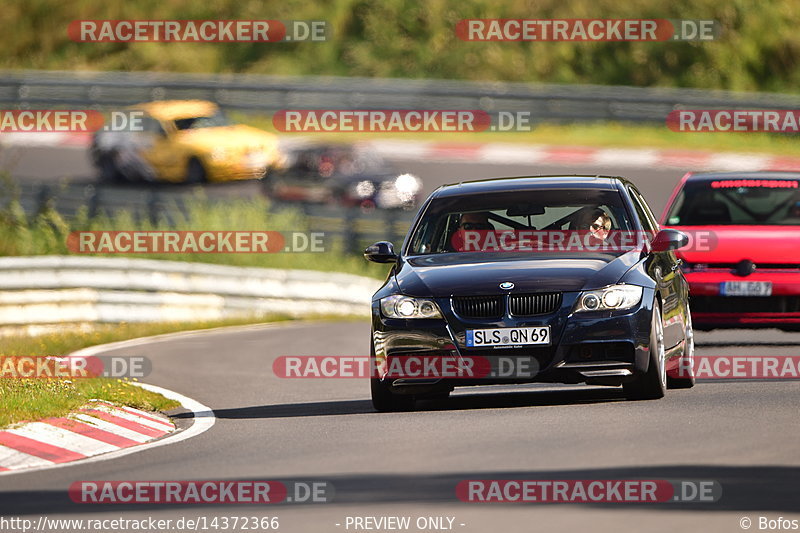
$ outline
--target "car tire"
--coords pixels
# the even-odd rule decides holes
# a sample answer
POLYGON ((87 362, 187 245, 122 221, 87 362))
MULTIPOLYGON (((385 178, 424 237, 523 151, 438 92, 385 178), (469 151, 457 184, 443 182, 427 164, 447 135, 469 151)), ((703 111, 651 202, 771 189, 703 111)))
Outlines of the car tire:
POLYGON ((667 377, 667 387, 670 389, 686 389, 691 388, 695 385, 694 362, 694 356, 695 348, 692 322, 690 309, 687 304, 687 323, 686 327, 684 352, 679 363, 679 370, 681 366, 689 368, 689 377, 667 377))
POLYGON ((277 176, 273 173, 261 179, 261 188, 263 195, 267 198, 271 200, 275 199, 276 182, 277 176))
POLYGON ((667 386, 666 363, 663 321, 659 304, 656 300, 653 306, 649 350, 650 358, 648 368, 646 372, 633 381, 623 384, 624 394, 628 400, 648 400, 664 398, 667 386))
POLYGON ((107 183, 123 183, 127 181, 116 163, 116 152, 109 152, 101 155, 98 159, 98 163, 100 178, 101 181, 107 183))
POLYGON ((195 184, 202 184, 208 182, 207 172, 201 161, 196 158, 191 158, 189 161, 187 166, 186 183, 195 184))
POLYGON ((378 378, 370 378, 371 384, 371 397, 373 406, 377 411, 382 412, 407 411, 413 409, 415 404, 415 400, 413 396, 409 395, 399 395, 392 393, 384 383, 378 378))

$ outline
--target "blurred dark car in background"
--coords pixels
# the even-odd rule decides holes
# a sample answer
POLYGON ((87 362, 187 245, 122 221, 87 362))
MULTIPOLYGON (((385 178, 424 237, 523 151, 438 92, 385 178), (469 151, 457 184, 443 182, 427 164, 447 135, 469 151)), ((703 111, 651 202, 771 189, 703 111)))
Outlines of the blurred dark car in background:
POLYGON ((281 201, 329 204, 368 209, 413 209, 417 205, 422 184, 419 178, 396 168, 367 146, 332 143, 300 143, 283 147, 285 162, 283 168, 275 171, 263 181, 265 194, 272 199, 281 201))

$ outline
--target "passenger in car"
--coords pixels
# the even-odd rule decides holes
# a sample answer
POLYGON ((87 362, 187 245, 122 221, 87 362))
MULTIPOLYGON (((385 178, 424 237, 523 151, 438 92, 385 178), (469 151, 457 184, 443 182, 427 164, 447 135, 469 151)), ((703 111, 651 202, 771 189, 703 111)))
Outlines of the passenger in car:
POLYGON ((577 225, 577 230, 588 231, 594 237, 600 240, 604 240, 608 237, 609 233, 612 228, 612 219, 603 209, 597 208, 596 209, 586 210, 582 215, 577 225))

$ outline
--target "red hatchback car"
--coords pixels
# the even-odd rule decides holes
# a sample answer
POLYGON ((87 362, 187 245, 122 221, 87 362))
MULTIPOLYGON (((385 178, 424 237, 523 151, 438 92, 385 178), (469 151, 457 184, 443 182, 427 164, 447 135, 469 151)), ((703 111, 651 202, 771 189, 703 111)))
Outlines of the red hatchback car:
POLYGON ((775 327, 792 331, 800 331, 800 172, 739 172, 733 173, 718 173, 686 174, 674 191, 662 216, 661 224, 686 232, 691 238, 690 245, 676 253, 683 262, 681 266, 689 283, 694 328, 702 330, 738 327, 775 327))

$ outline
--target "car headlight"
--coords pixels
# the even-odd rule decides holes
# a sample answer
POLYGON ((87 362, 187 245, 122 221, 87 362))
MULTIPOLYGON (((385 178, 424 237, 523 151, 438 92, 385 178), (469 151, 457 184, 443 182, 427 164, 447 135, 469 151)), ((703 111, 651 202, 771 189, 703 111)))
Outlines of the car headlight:
POLYGON ((416 298, 400 295, 393 295, 381 299, 381 310, 384 315, 389 318, 401 318, 405 319, 420 318, 443 318, 436 304, 431 299, 416 298))
POLYGON ((620 284, 622 285, 612 285, 601 289, 582 292, 575 306, 574 312, 595 311, 620 310, 629 309, 638 304, 641 300, 643 292, 643 288, 638 286, 620 284))
POLYGON ((368 198, 374 195, 376 191, 375 185, 371 181, 367 180, 362 180, 356 184, 353 188, 354 195, 358 198, 368 198))
POLYGON ((411 201, 421 188, 421 183, 418 178, 411 174, 402 174, 395 179, 394 186, 399 196, 405 201, 411 201))

